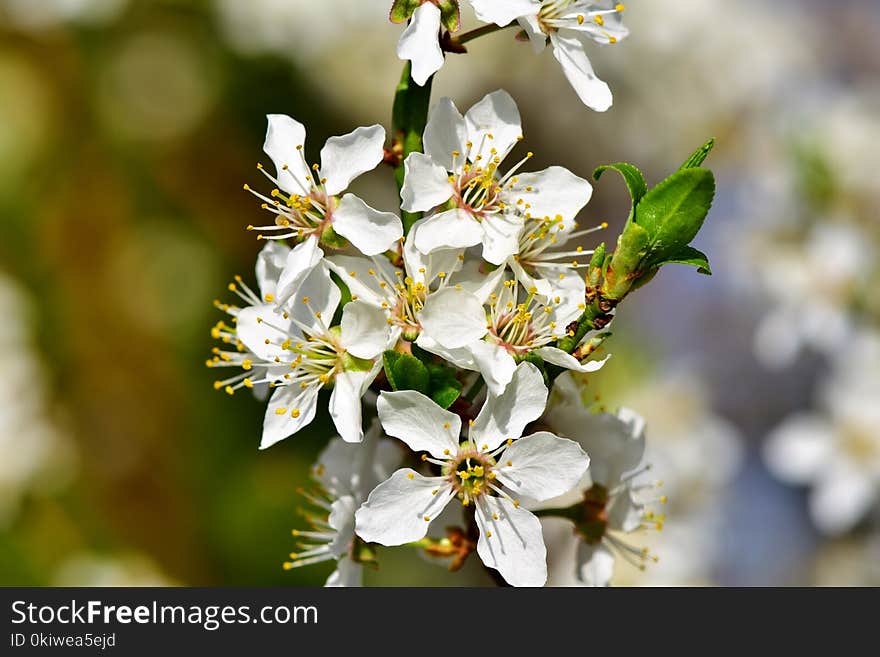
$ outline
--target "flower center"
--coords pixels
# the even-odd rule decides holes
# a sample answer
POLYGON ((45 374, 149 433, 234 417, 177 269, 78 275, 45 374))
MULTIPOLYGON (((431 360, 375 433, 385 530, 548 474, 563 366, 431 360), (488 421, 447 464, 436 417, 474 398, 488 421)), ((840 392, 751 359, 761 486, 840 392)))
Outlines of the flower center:
POLYGON ((494 458, 478 451, 468 443, 463 443, 454 458, 450 460, 444 470, 444 474, 464 506, 468 505, 482 495, 489 494, 496 475, 494 468, 496 464, 494 458))

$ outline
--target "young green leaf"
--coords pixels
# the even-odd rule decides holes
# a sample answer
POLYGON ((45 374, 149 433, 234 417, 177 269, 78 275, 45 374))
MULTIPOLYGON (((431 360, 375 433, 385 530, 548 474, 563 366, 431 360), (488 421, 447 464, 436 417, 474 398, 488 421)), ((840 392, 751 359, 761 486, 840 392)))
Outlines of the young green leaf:
POLYGON ((715 139, 710 139, 696 151, 681 165, 680 170, 700 167, 707 157, 713 148, 715 143, 715 139))
POLYGON ((637 208, 634 222, 643 228, 649 236, 649 255, 647 265, 652 266, 666 260, 691 242, 699 231, 712 205, 715 189, 714 177, 711 171, 700 168, 690 168, 677 171, 646 194, 637 208))
POLYGON ((632 201, 630 214, 627 221, 627 225, 632 221, 636 207, 648 190, 644 176, 640 170, 632 164, 622 162, 618 163, 600 166, 594 171, 593 175, 594 179, 598 181, 606 170, 613 170, 618 172, 622 176, 631 196, 632 201))
POLYGON ((698 250, 689 246, 685 246, 680 251, 670 254, 664 262, 654 264, 658 267, 664 264, 682 264, 692 266, 697 268, 698 273, 708 275, 712 274, 707 256, 698 250))
POLYGON ((414 390, 426 395, 429 393, 429 387, 430 379, 428 370, 423 363, 411 355, 389 350, 383 353, 383 363, 386 377, 394 390, 414 390))

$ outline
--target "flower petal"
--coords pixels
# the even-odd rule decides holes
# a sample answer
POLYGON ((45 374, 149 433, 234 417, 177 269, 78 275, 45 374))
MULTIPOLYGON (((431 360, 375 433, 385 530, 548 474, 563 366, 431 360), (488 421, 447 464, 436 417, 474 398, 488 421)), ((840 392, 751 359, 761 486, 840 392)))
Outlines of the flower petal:
POLYGON ((305 144, 306 132, 304 125, 289 116, 280 114, 267 114, 268 124, 263 150, 272 160, 276 169, 276 178, 281 189, 289 194, 307 194, 311 186, 307 179, 311 176, 302 154, 302 148, 305 144))
POLYGON ((329 138, 321 152, 321 177, 326 179, 324 186, 326 193, 331 196, 335 196, 347 189, 351 182, 362 174, 372 170, 384 159, 385 130, 380 124, 368 127, 360 127, 348 134, 329 138))
MULTIPOLYGON (((463 154, 467 137, 467 132, 464 119, 451 99, 443 97, 430 110, 426 127, 423 137, 424 151, 432 160, 451 172, 455 169, 453 152, 457 151, 463 154)), ((458 159, 459 165, 463 162, 460 155, 458 159)))
POLYGON ((447 170, 442 166, 438 164, 429 156, 422 153, 411 153, 404 162, 405 174, 404 183, 401 190, 402 205, 401 209, 410 212, 425 212, 448 201, 453 196, 454 190, 448 178, 447 170))
POLYGON ((447 287, 429 295, 425 305, 417 317, 425 333, 444 347, 451 349, 463 347, 481 338, 487 333, 486 312, 481 302, 472 294, 462 289, 447 287))
POLYGON ((383 302, 387 300, 389 293, 383 290, 380 284, 381 280, 387 282, 396 280, 395 273, 397 269, 384 258, 373 259, 359 256, 333 255, 326 259, 327 264, 333 272, 337 274, 349 289, 353 297, 376 306, 381 306, 383 302))
POLYGON ((518 215, 500 214, 498 215, 483 217, 482 224, 484 233, 482 242, 483 246, 482 253, 483 258, 490 263, 497 265, 502 265, 519 251, 519 238, 524 222, 518 215))
POLYGON ((442 67, 444 62, 444 56, 439 44, 439 37, 441 18, 441 11, 435 4, 428 2, 419 6, 415 11, 409 24, 400 38, 397 49, 397 54, 400 59, 412 61, 411 75, 414 81, 420 86, 424 86, 428 79, 442 67))
POLYGON ((391 477, 373 490, 366 501, 356 512, 356 533, 365 541, 388 546, 395 546, 419 540, 426 535, 431 521, 441 512, 451 498, 452 490, 446 481, 439 477, 426 477, 408 468, 396 471, 391 477))
POLYGON ((499 345, 484 340, 480 340, 475 342, 468 347, 477 368, 483 377, 491 394, 496 396, 502 394, 512 378, 517 367, 516 361, 506 349, 499 345))
POLYGON ((477 552, 485 565, 496 569, 508 583, 514 586, 542 587, 547 579, 546 553, 540 521, 532 513, 521 507, 517 507, 507 499, 482 495, 477 501, 475 518, 480 532, 477 548, 477 552))
POLYGON ((562 167, 554 166, 539 172, 517 174, 518 181, 513 193, 516 200, 522 199, 523 203, 531 206, 529 212, 533 217, 540 218, 561 216, 564 222, 570 226, 579 212, 585 207, 591 198, 593 189, 590 183, 562 167))
POLYGON ((603 112, 610 108, 613 102, 611 91, 607 84, 598 78, 595 74, 585 51, 583 42, 578 34, 569 30, 560 30, 550 35, 554 56, 560 63, 566 77, 578 96, 585 105, 596 111, 603 112))
POLYGON ((371 359, 376 357, 389 346, 390 328, 384 311, 363 301, 352 301, 344 306, 341 321, 341 329, 340 340, 341 344, 349 353, 357 358, 366 359, 371 359))
POLYGON ((262 360, 271 362, 278 358, 285 362, 289 362, 291 358, 290 352, 281 348, 281 344, 288 338, 288 334, 279 329, 288 329, 290 324, 275 312, 275 307, 271 304, 265 304, 258 306, 250 306, 242 309, 237 315, 236 330, 237 337, 248 349, 262 360))
POLYGON ((348 556, 344 556, 337 562, 337 568, 328 578, 325 583, 324 587, 361 587, 363 584, 363 566, 359 563, 354 562, 348 556))
POLYGON ((333 230, 350 241, 359 251, 368 256, 377 255, 392 248, 396 241, 403 237, 403 227, 400 218, 392 213, 375 210, 354 194, 346 194, 332 214, 333 230))
POLYGON ((267 295, 275 296, 278 281, 285 265, 291 249, 278 241, 269 239, 258 255, 255 270, 262 301, 266 299, 267 295))
POLYGON ((544 360, 544 361, 570 370, 585 373, 595 372, 602 368, 603 366, 611 356, 608 355, 600 361, 587 361, 582 363, 566 352, 554 347, 543 347, 533 351, 544 360))
POLYGON ((265 449, 296 433, 312 421, 316 413, 318 390, 318 386, 311 386, 303 390, 296 386, 284 386, 276 389, 269 401, 265 414, 260 449, 265 449))
POLYGON ((426 396, 411 390, 392 392, 382 391, 377 402, 377 409, 382 426, 388 435, 398 438, 416 452, 424 451, 439 459, 446 459, 458 450, 461 427, 461 421, 459 416, 443 409, 426 396))
POLYGON ((589 466, 590 460, 578 444, 570 440, 566 440, 548 432, 539 432, 515 441, 505 449, 499 460, 502 464, 495 471, 500 482, 517 496, 523 496, 539 502, 564 494, 576 486, 589 466))
POLYGON ((877 499, 876 484, 867 473, 845 463, 837 463, 823 473, 810 495, 809 501, 810 511, 814 522, 821 531, 829 535, 838 535, 852 529, 871 508, 877 499))
POLYGON ((503 159, 513 148, 522 136, 521 118, 515 101, 506 91, 500 90, 487 95, 466 113, 467 138, 473 145, 469 152, 469 159, 474 163, 478 156, 482 156, 481 160, 487 163, 492 161, 495 156, 492 152, 493 147, 497 152, 497 156, 503 159))
POLYGON ((426 254, 421 253, 416 247, 416 242, 422 227, 427 220, 422 218, 413 224, 404 245, 403 256, 406 272, 414 281, 424 283, 427 287, 438 278, 441 272, 448 276, 457 271, 462 266, 462 261, 459 257, 462 250, 458 248, 446 249, 442 248, 434 250, 426 254))
POLYGON ((472 442, 481 446, 487 445, 484 451, 491 451, 510 438, 515 440, 521 436, 526 425, 540 417, 545 410, 548 394, 543 377, 537 367, 531 363, 524 362, 519 364, 510 382, 501 395, 490 395, 471 427, 470 434, 472 442))
POLYGON ((537 16, 541 8, 541 0, 470 0, 478 19, 485 23, 494 23, 502 27, 521 17, 531 15, 537 16))
POLYGON ((584 407, 579 399, 555 405, 547 417, 549 423, 556 433, 576 441, 591 458, 590 473, 592 481, 611 489, 619 484, 623 475, 637 467, 643 458, 645 447, 645 422, 637 413, 625 408, 619 409, 616 415, 604 413, 594 414, 584 407))
POLYGON ((551 516, 540 518, 547 554, 548 576, 546 586, 551 587, 575 587, 582 586, 582 582, 576 577, 577 562, 576 557, 579 545, 582 541, 575 532, 575 528, 572 522, 560 517, 551 516))
POLYGON ((766 464, 773 474, 789 484, 801 484, 813 481, 827 465, 833 450, 833 429, 823 418, 810 414, 802 413, 791 416, 769 436, 764 445, 763 453, 766 464))
POLYGON ((440 249, 458 249, 473 246, 481 243, 484 234, 481 224, 466 211, 457 208, 427 217, 415 237, 414 245, 422 254, 428 254, 440 249))
POLYGON ((363 441, 361 398, 369 381, 371 381, 371 371, 343 371, 336 375, 335 382, 329 403, 329 412, 336 428, 341 438, 348 443, 359 443, 363 441))
POLYGON ((335 313, 341 300, 341 292, 330 276, 330 270, 321 262, 305 279, 296 294, 289 301, 286 307, 289 309, 291 317, 303 325, 310 327, 311 333, 325 333, 328 325, 335 313))
POLYGON ((600 543, 595 545, 589 545, 582 541, 579 545, 577 560, 578 560, 578 572, 580 579, 585 586, 596 587, 609 587, 613 574, 614 566, 614 556, 606 546, 600 543))
POLYGON ((323 258, 324 252, 318 247, 318 243, 314 236, 311 236, 290 251, 279 278, 276 290, 276 303, 282 305, 298 292, 303 282, 323 258))

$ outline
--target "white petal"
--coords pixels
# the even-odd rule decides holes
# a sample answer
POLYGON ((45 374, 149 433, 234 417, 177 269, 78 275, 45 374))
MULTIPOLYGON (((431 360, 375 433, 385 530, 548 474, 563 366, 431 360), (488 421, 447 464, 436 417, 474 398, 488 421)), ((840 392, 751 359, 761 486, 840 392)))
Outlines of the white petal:
POLYGON ((428 254, 440 249, 460 249, 480 244, 484 233, 481 224, 467 212, 459 209, 453 209, 425 218, 414 240, 415 247, 423 254, 428 254))
POLYGON ((336 428, 343 440, 349 443, 360 443, 363 439, 361 398, 370 379, 370 372, 361 371, 357 372, 344 371, 336 375, 334 387, 329 402, 329 412, 336 428))
POLYGON ((491 394, 496 396, 502 394, 512 378, 517 367, 516 361, 506 349, 497 344, 481 340, 472 344, 468 347, 477 368, 483 377, 491 394))
POLYGON ((537 16, 541 8, 541 0, 470 0, 478 19, 485 23, 494 23, 503 27, 520 17, 531 15, 537 16))
POLYGON ((329 546, 331 553, 338 559, 348 554, 355 535, 354 531, 355 519, 354 515, 360 503, 351 495, 344 495, 332 502, 327 524, 336 531, 336 535, 329 546))
POLYGON ((791 416, 769 436, 763 447, 763 454, 766 464, 772 473, 787 483, 801 484, 813 481, 828 464, 832 453, 833 429, 822 417, 804 413, 791 416))
POLYGON ((396 281, 395 273, 397 269, 384 258, 373 259, 357 256, 334 255, 326 259, 327 264, 349 289, 353 297, 378 307, 387 299, 389 294, 380 287, 380 280, 391 281, 396 281), (371 270, 376 273, 370 275, 371 270))
POLYGON ((434 340, 446 348, 453 349, 465 346, 483 337, 487 332, 486 313, 484 307, 474 295, 462 289, 447 287, 429 295, 425 305, 417 317, 425 333, 434 340))
POLYGON ((614 557, 610 550, 602 544, 589 545, 581 540, 578 552, 579 576, 584 585, 592 587, 609 587, 613 574, 614 566, 614 557))
POLYGON ((555 347, 542 347, 533 351, 545 361, 552 364, 574 371, 586 373, 596 372, 601 369, 610 357, 610 354, 600 361, 593 361, 589 360, 582 363, 569 354, 555 347))
POLYGON ((415 11, 411 21, 400 38, 397 49, 397 54, 400 59, 412 61, 412 78, 420 86, 424 86, 428 79, 443 66, 444 58, 439 41, 441 14, 440 8, 430 2, 420 5, 415 11))
POLYGON ((631 532, 641 527, 644 517, 645 505, 640 502, 631 488, 628 486, 616 495, 607 509, 608 519, 608 526, 612 529, 616 529, 625 532, 631 532))
POLYGON ((519 252, 519 236, 525 221, 517 215, 501 214, 497 215, 484 217, 482 223, 484 234, 482 242, 483 247, 482 252, 483 258, 490 263, 497 265, 503 264, 510 258, 519 252))
POLYGON ((578 444, 570 440, 560 438, 549 432, 539 432, 514 441, 499 458, 501 465, 496 470, 498 480, 517 496, 523 496, 536 501, 543 501, 564 494, 576 486, 587 469, 590 460, 578 444))
POLYGON ((341 331, 340 340, 342 345, 349 353, 357 358, 368 359, 375 358, 388 347, 390 328, 384 311, 363 301, 352 301, 344 306, 341 321, 341 331))
POLYGON ((418 234, 427 219, 420 219, 413 224, 404 244, 403 256, 406 272, 414 281, 423 282, 427 286, 437 280, 439 274, 443 273, 448 276, 460 269, 463 260, 458 257, 462 254, 462 249, 456 248, 435 250, 428 254, 421 253, 415 246, 418 234))
POLYGON ((593 189, 589 182, 575 175, 563 167, 554 166, 539 172, 517 174, 518 182, 512 193, 516 200, 522 199, 523 203, 531 206, 529 211, 533 217, 541 218, 561 216, 570 229, 576 216, 589 202, 593 189), (532 191, 526 191, 529 187, 532 191))
POLYGON ((311 236, 290 251, 279 278, 276 291, 276 303, 282 305, 298 292, 302 283, 323 258, 324 253, 318 246, 318 241, 311 236))
POLYGON ((296 294, 289 301, 287 305, 291 318, 309 327, 313 333, 324 333, 336 311, 341 300, 341 292, 330 276, 330 270, 322 262, 319 266, 315 267, 305 279, 296 294))
POLYGON ((545 50, 547 42, 547 34, 543 32, 540 22, 537 15, 521 16, 518 20, 519 25, 527 35, 535 53, 538 54, 545 50))
POLYGON ((582 586, 582 582, 576 577, 577 564, 576 559, 578 548, 582 541, 575 532, 575 528, 571 521, 558 517, 544 517, 540 518, 547 555, 548 576, 546 586, 551 587, 575 587, 582 586))
POLYGON ((377 255, 392 248, 403 235, 402 223, 399 217, 392 213, 379 211, 372 208, 354 194, 346 194, 332 214, 332 225, 335 232, 349 240, 359 251, 368 256, 377 255))
POLYGON ((377 402, 377 409, 383 428, 388 435, 398 438, 416 452, 424 451, 439 459, 447 459, 458 450, 461 421, 459 416, 443 409, 426 396, 411 390, 392 392, 382 391, 377 402))
POLYGON ((439 477, 425 477, 408 468, 397 470, 388 480, 373 489, 366 501, 356 513, 356 533, 365 541, 388 546, 395 546, 419 540, 426 535, 431 521, 441 512, 451 498, 452 492, 447 482, 439 477))
POLYGON ((517 143, 522 135, 521 117, 515 101, 506 91, 500 90, 487 95, 467 112, 465 118, 468 140, 474 144, 469 154, 470 161, 476 161, 477 155, 482 155, 482 161, 488 163, 495 157, 491 152, 493 148, 497 150, 498 156, 503 159, 517 143))
POLYGON ((535 290, 537 294, 544 298, 552 298, 553 290, 552 286, 546 279, 534 277, 525 270, 516 259, 511 259, 508 264, 515 275, 517 279, 526 290, 535 290))
POLYGON ((344 136, 330 137, 321 151, 321 177, 326 179, 324 187, 328 195, 334 196, 347 189, 353 180, 363 174, 374 169, 384 158, 385 129, 379 125, 360 127, 344 136))
POLYGON ((637 413, 622 407, 616 415, 604 413, 594 415, 577 400, 573 402, 555 405, 547 417, 550 424, 557 434, 576 441, 591 458, 590 475, 594 482, 612 488, 619 484, 622 476, 640 465, 645 449, 645 422, 637 413))
POLYGON ((280 331, 290 329, 290 323, 275 312, 275 308, 271 303, 258 306, 250 306, 242 309, 237 315, 236 334, 247 349, 264 361, 273 361, 277 358, 288 363, 291 359, 291 353, 280 346, 288 337, 288 333, 280 331))
POLYGON ((612 104, 612 96, 609 86, 597 77, 594 72, 584 49, 584 45, 578 35, 567 30, 561 30, 550 35, 554 55, 562 66, 564 74, 583 103, 592 109, 602 112, 610 108, 612 104))
POLYGON ((454 190, 448 178, 447 170, 442 166, 438 164, 429 156, 422 153, 411 153, 404 162, 405 174, 404 183, 401 190, 402 205, 401 209, 410 212, 425 212, 448 201, 453 196, 454 190))
POLYGON ((260 449, 265 449, 294 434, 310 423, 314 419, 317 403, 318 389, 315 385, 303 390, 296 386, 284 386, 276 389, 269 401, 265 414, 260 449), (299 410, 298 417, 293 417, 293 410, 299 410), (280 409, 285 412, 279 414, 280 409))
POLYGON ((506 581, 513 586, 527 586, 536 587, 543 586, 547 578, 546 551, 540 522, 532 513, 521 507, 515 507, 513 503, 503 498, 483 496, 477 501, 475 518, 480 531, 477 551, 484 564, 499 571, 506 581))
POLYGON ((421 348, 444 359, 449 363, 463 369, 474 371, 479 371, 470 346, 453 349, 447 349, 432 339, 423 332, 416 340, 416 344, 421 348))
POLYGON ((454 277, 455 286, 460 286, 475 296, 485 305, 491 294, 497 292, 506 274, 505 267, 497 267, 487 273, 484 270, 485 263, 477 259, 470 258, 461 262, 461 267, 454 277))
POLYGON ((527 362, 519 364, 510 382, 500 396, 490 395, 471 427, 470 434, 472 442, 481 446, 485 444, 488 450, 494 449, 507 439, 516 439, 520 437, 526 425, 540 417, 545 410, 548 394, 542 375, 536 366, 527 362))
POLYGON ((809 500, 811 515, 818 528, 823 532, 830 535, 838 535, 850 530, 857 524, 873 505, 877 498, 876 483, 866 474, 847 464, 839 463, 824 473, 811 493, 809 500))
POLYGON ((337 564, 337 568, 328 578, 325 583, 324 587, 361 587, 363 584, 363 566, 347 557, 342 557, 337 564))
MULTIPOLYGON (((435 162, 441 165, 448 171, 453 171, 453 151, 464 153, 467 139, 467 132, 464 119, 451 99, 443 97, 430 110, 426 128, 423 135, 424 151, 435 162)), ((458 159, 459 167, 463 162, 461 154, 458 159)))
POLYGON ((302 156, 302 148, 305 142, 306 134, 305 127, 297 121, 286 115, 276 114, 267 115, 268 127, 263 148, 265 153, 271 158, 276 168, 276 176, 280 188, 286 192, 294 194, 303 194, 309 191, 311 185, 307 181, 311 173, 302 156))
POLYGON ((258 255, 255 270, 261 297, 264 301, 267 295, 275 295, 278 281, 285 265, 291 249, 277 240, 268 240, 258 255))

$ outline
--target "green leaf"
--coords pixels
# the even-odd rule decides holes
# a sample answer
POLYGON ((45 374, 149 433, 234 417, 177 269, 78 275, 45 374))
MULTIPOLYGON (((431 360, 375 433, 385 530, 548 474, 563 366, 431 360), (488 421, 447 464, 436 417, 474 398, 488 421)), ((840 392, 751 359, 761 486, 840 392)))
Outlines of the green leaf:
POLYGON ((663 263, 657 263, 656 267, 665 264, 682 264, 696 267, 700 274, 708 275, 712 274, 707 256, 698 250, 689 246, 685 246, 679 252, 672 254, 663 263))
POLYGON ((436 388, 432 388, 430 396, 435 403, 445 409, 449 408, 461 395, 462 385, 460 381, 454 380, 451 382, 445 382, 436 388))
POLYGON ((715 139, 710 139, 696 151, 681 165, 680 170, 700 167, 707 157, 713 148, 715 143, 715 139))
POLYGON ((645 230, 649 238, 649 252, 646 264, 650 267, 668 260, 690 243, 699 231, 712 205, 715 189, 714 177, 711 171, 700 168, 690 168, 677 171, 646 194, 637 208, 634 222, 645 230))
POLYGON ((421 4, 421 0, 394 0, 390 13, 390 20, 394 23, 402 23, 408 21, 412 16, 415 11, 421 4))
POLYGON ((450 32, 455 32, 459 30, 461 26, 461 13, 458 0, 441 0, 439 7, 441 11, 441 21, 444 27, 450 32))
POLYGON ((632 202, 630 214, 627 221, 627 225, 632 221, 636 207, 647 192, 647 184, 641 171, 633 165, 625 162, 618 163, 600 166, 594 171, 593 175, 594 179, 598 181, 606 170, 613 170, 618 172, 622 176, 631 196, 632 202))
POLYGON ((462 388, 462 384, 456 377, 456 370, 440 363, 432 363, 427 366, 430 377, 430 396, 437 404, 444 408, 448 408, 461 394, 462 388))
POLYGON ((383 363, 387 379, 394 390, 413 390, 428 395, 430 379, 428 370, 423 363, 411 355, 389 350, 383 353, 383 363))

